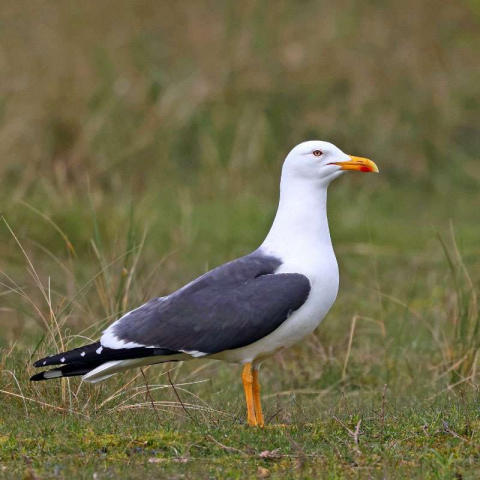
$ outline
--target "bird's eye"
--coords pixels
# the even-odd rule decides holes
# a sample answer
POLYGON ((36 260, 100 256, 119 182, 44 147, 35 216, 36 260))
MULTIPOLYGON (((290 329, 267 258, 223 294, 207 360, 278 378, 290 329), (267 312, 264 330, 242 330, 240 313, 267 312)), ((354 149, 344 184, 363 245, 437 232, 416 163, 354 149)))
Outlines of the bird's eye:
POLYGON ((319 157, 324 153, 320 150, 314 150, 313 153, 314 156, 319 157))

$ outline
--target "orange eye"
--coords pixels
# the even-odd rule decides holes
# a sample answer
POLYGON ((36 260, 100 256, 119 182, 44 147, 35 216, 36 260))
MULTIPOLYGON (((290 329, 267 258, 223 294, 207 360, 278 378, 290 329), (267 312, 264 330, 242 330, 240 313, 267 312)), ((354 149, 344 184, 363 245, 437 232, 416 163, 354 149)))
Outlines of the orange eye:
POLYGON ((320 150, 314 150, 313 153, 314 156, 319 157, 324 153, 320 150))

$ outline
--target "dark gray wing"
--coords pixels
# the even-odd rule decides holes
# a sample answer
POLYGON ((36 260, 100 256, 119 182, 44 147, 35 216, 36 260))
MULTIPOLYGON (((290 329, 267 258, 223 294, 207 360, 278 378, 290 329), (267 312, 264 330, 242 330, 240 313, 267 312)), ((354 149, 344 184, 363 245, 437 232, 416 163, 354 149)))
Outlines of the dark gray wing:
POLYGON ((154 299, 127 315, 110 327, 112 335, 122 343, 134 342, 139 345, 153 346, 174 351, 192 351, 211 354, 248 345, 270 334, 284 322, 291 313, 303 305, 310 293, 310 282, 306 276, 293 273, 273 275, 274 271, 282 264, 279 260, 258 251, 250 255, 229 263, 206 274, 170 296, 154 299))

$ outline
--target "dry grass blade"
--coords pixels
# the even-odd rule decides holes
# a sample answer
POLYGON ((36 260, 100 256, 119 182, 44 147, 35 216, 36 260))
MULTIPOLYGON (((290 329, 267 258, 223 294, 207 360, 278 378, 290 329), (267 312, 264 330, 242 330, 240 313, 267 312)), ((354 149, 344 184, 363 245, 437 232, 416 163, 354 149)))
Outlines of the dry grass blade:
MULTIPOLYGON (((108 403, 112 401, 120 395, 124 394, 127 390, 127 387, 133 383, 138 377, 142 375, 142 371, 136 375, 128 382, 125 384, 112 394, 99 405, 96 410, 98 411, 104 406, 108 403)), ((150 366, 146 366, 145 371, 147 371, 150 367, 150 366)))
MULTIPOLYGON (((70 306, 74 302, 76 301, 79 296, 85 292, 85 290, 89 288, 95 280, 103 274, 106 270, 117 262, 125 256, 140 247, 135 247, 130 250, 117 257, 111 262, 109 263, 99 271, 87 282, 83 286, 58 314, 59 319, 63 314, 70 306)), ((65 323, 63 321, 62 325, 65 323)))
POLYGON ((187 409, 186 409, 184 404, 175 386, 172 381, 170 374, 170 371, 168 371, 167 374, 168 379, 171 386, 177 398, 185 412, 190 418, 194 423, 199 423, 193 417, 187 409))
POLYGON ((80 416, 87 418, 89 418, 89 416, 73 410, 60 407, 43 402, 38 400, 11 392, 3 390, 0 390, 0 393, 20 398, 27 401, 33 402, 46 407, 51 408, 55 410, 61 411, 80 416))
MULTIPOLYGON (((64 348, 63 338, 61 334, 60 327, 53 309, 51 301, 50 292, 45 291, 45 289, 34 267, 32 262, 22 245, 4 217, 2 216, 4 222, 11 234, 15 240, 28 264, 28 270, 32 276, 37 286, 41 292, 49 308, 50 322, 47 322, 40 310, 30 298, 25 293, 24 296, 34 307, 40 315, 50 332, 52 339, 55 343, 59 342, 60 347, 56 347, 63 350, 64 348), (54 331, 58 332, 56 337, 54 331)), ((6 278, 13 282, 9 277, 6 278)), ((14 286, 18 287, 14 282, 14 286)))
MULTIPOLYGON (((134 398, 143 394, 148 393, 145 387, 134 387, 129 390, 125 390, 119 394, 115 396, 117 399, 120 394, 127 394, 133 390, 138 390, 123 400, 117 405, 113 408, 118 408, 130 401, 134 398)), ((181 388, 181 386, 185 386, 203 383, 209 380, 202 380, 204 381, 190 382, 178 384, 175 384, 175 386, 178 390, 191 395, 197 399, 201 401, 207 406, 206 402, 204 402, 197 396, 185 389, 181 388)), ((150 392, 158 391, 159 390, 170 389, 172 385, 166 384, 168 385, 149 385, 150 392)))
POLYGON ((22 398, 24 405, 26 415, 27 419, 29 416, 29 412, 27 406, 26 400, 19 382, 16 376, 12 371, 4 369, 0 373, 9 373, 13 378, 15 382, 20 393, 20 397, 22 398))
MULTIPOLYGON (((204 407, 199 405, 182 402, 166 401, 154 401, 154 406, 160 406, 172 408, 177 409, 182 409, 192 420, 192 421, 198 425, 197 421, 191 417, 190 412, 187 413, 188 410, 198 411, 202 412, 211 413, 218 413, 222 414, 224 412, 210 408, 204 407)), ((116 411, 120 411, 138 408, 148 408, 152 406, 151 401, 147 401, 134 404, 124 405, 120 407, 111 409, 116 411)))
POLYGON ((145 393, 147 394, 148 398, 150 401, 154 412, 157 418, 160 423, 162 422, 160 416, 159 416, 155 406, 154 400, 151 393, 148 382, 143 369, 141 368, 140 367, 140 371, 143 377, 145 384, 146 388, 145 389, 145 393))
POLYGON ((320 398, 329 393, 337 387, 342 383, 342 379, 339 380, 327 388, 322 390, 310 389, 295 389, 283 391, 278 392, 265 395, 263 395, 263 398, 266 399, 285 396, 298 395, 316 395, 320 398))
POLYGON ((347 349, 347 352, 345 358, 342 374, 342 381, 344 381, 346 376, 346 373, 352 345, 355 328, 357 317, 358 316, 354 316, 352 319, 349 338, 347 349))
POLYGON ((58 225, 50 218, 42 212, 25 201, 21 200, 19 203, 34 212, 50 224, 61 236, 65 242, 66 245, 69 252, 75 257, 76 253, 74 248, 68 237, 58 225))
POLYGON ((431 401, 436 398, 448 392, 453 391, 459 386, 468 382, 470 382, 472 387, 473 388, 478 391, 478 387, 475 383, 475 378, 479 376, 480 376, 480 374, 476 374, 462 379, 450 385, 446 388, 432 395, 427 398, 427 401, 431 401))
POLYGON ((449 251, 448 247, 439 234, 438 237, 449 266, 454 288, 453 296, 455 303, 455 308, 450 312, 453 329, 445 329, 443 349, 443 355, 451 371, 453 381, 471 376, 476 370, 476 363, 480 349, 480 314, 475 286, 469 273, 464 263, 458 247, 452 225, 450 225, 453 248, 453 256, 449 251), (452 370, 451 365, 457 365, 452 370))
POLYGON ((361 454, 361 452, 359 449, 359 441, 360 429, 362 421, 361 418, 358 422, 354 431, 353 431, 339 419, 334 415, 332 418, 340 424, 347 432, 353 440, 354 442, 355 447, 354 449, 356 453, 361 454))
POLYGON ((207 438, 224 450, 234 453, 238 453, 244 456, 248 456, 249 455, 245 452, 236 448, 229 446, 223 444, 217 440, 212 436, 208 433, 206 437, 207 438))

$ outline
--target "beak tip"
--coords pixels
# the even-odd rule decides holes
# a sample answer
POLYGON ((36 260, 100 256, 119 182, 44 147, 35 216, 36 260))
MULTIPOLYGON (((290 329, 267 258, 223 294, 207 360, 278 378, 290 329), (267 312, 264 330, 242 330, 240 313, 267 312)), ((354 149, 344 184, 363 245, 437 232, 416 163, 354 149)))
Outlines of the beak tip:
POLYGON ((350 156, 349 154, 350 162, 345 162, 341 165, 343 170, 356 170, 364 172, 379 173, 378 166, 371 160, 366 158, 360 157, 350 156))

